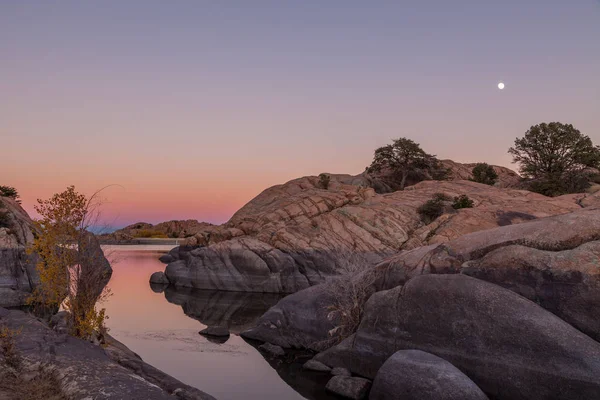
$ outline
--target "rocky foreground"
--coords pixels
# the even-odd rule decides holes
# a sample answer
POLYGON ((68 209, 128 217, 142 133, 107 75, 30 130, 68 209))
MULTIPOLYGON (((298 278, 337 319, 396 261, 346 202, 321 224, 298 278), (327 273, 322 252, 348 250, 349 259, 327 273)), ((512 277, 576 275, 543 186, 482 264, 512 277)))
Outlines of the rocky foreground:
MULTIPOLYGON (((62 330, 60 315, 53 319, 52 328, 42 321, 22 311, 0 308, 0 326, 13 333, 11 340, 14 345, 9 355, 4 347, 0 354, 0 398, 5 399, 20 399, 19 393, 24 385, 41 385, 45 382, 51 381, 53 393, 44 392, 38 399, 52 398, 60 399, 163 400, 178 398, 185 400, 209 400, 214 398, 167 375, 148 364, 122 344, 109 337, 106 346, 100 346, 72 337, 62 330), (16 374, 16 380, 14 387, 6 387, 5 382, 16 374)), ((1 343, 8 343, 7 339, 3 338, 1 343)))
MULTIPOLYGON (((360 325, 354 334, 317 355, 313 361, 330 368, 345 368, 357 377, 373 380, 371 395, 375 399, 414 398, 445 399, 483 397, 476 393, 463 397, 448 397, 443 393, 470 392, 473 383, 492 399, 585 399, 600 398, 600 323, 600 285, 600 208, 592 207, 560 215, 468 234, 445 243, 429 245, 400 253, 363 272, 376 274, 360 325), (398 365, 422 370, 421 379, 426 387, 415 388, 398 365), (440 379, 439 369, 447 370, 447 362, 465 376, 458 380, 440 379), (406 397, 395 397, 395 393, 405 393, 406 397), (427 354, 405 352, 418 350, 427 354)), ((306 348, 320 350, 339 321, 329 318, 329 309, 336 295, 327 282, 296 293, 285 298, 263 315, 256 326, 243 333, 245 337, 270 343, 286 348, 306 348)), ((357 390, 352 396, 362 398, 357 390)))
MULTIPOLYGON (((27 254, 27 247, 33 242, 35 227, 25 211, 12 199, 0 196, 0 210, 8 217, 4 219, 6 226, 0 227, 0 400, 33 399, 62 400, 71 399, 152 400, 156 399, 209 400, 214 398, 199 390, 186 385, 146 363, 124 345, 110 337, 101 345, 69 336, 64 312, 56 313, 49 322, 17 309, 8 309, 3 307, 18 307, 26 305, 31 293, 40 283, 36 267, 38 259, 35 254, 27 254)), ((112 273, 112 268, 104 256, 97 239, 91 233, 83 236, 79 245, 79 261, 82 271, 101 271, 104 278, 96 288, 88 288, 88 293, 99 295, 112 273)))

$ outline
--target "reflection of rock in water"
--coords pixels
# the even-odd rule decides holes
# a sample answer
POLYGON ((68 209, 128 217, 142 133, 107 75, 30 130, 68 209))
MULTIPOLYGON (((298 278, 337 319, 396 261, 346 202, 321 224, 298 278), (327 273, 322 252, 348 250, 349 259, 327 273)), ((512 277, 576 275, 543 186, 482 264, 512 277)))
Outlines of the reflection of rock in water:
MULTIPOLYGON (((301 352, 288 352, 284 358, 277 358, 265 357, 265 359, 276 371, 283 381, 293 389, 307 399, 312 400, 338 400, 339 398, 325 391, 325 386, 331 377, 330 372, 319 372, 306 370, 301 367, 305 362, 312 358, 312 354, 308 354, 301 352)), ((251 341, 244 339, 250 344, 256 347, 260 342, 251 341)))
MULTIPOLYGON (((283 296, 276 294, 248 293, 240 292, 212 291, 170 286, 164 290, 166 299, 171 303, 181 306, 186 315, 199 321, 203 324, 209 326, 225 326, 233 333, 237 334, 253 326, 257 319, 280 300, 283 296)), ((151 287, 155 291, 161 288, 151 287)))

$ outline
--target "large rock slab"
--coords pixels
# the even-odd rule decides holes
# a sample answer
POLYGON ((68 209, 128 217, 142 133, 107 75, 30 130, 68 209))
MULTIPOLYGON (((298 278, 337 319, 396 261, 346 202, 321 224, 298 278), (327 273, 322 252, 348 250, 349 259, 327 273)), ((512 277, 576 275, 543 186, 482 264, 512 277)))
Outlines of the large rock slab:
POLYGON ((0 213, 6 214, 9 222, 7 227, 0 227, 0 307, 14 307, 26 304, 28 297, 39 282, 39 276, 36 269, 38 259, 36 255, 28 255, 25 248, 33 242, 33 233, 35 229, 32 221, 20 205, 11 198, 0 197, 0 213))
POLYGON ((332 303, 332 297, 326 284, 321 284, 287 296, 261 316, 255 325, 241 334, 245 338, 272 343, 287 348, 304 348, 316 350, 321 350, 330 346, 328 332, 335 327, 332 322, 327 318, 328 308, 332 303))
POLYGON ((214 400, 213 397, 180 382, 144 362, 136 355, 120 343, 110 338, 106 349, 64 334, 59 334, 37 319, 21 311, 0 308, 0 324, 19 333, 15 337, 16 350, 28 367, 41 363, 45 368, 56 370, 63 393, 70 399, 151 400, 172 400, 175 396, 180 399, 197 400, 214 400))
MULTIPOLYGON (((375 273, 381 277, 376 283, 373 291, 389 289, 402 285, 411 278, 424 274, 439 274, 460 273, 491 282, 511 290, 537 303, 595 339, 600 340, 600 282, 600 241, 595 240, 600 234, 600 211, 595 209, 580 209, 571 213, 469 234, 442 244, 424 246, 390 257, 375 267, 375 273)), ((322 350, 321 344, 327 344, 334 325, 327 318, 328 306, 332 305, 332 297, 327 286, 319 285, 289 296, 283 299, 260 319, 246 334, 252 338, 279 344, 285 347, 304 347, 315 350, 322 350)))
POLYGON ((386 276, 379 282, 379 289, 386 289, 401 285, 412 277, 430 273, 462 273, 503 286, 530 299, 594 338, 600 340, 600 291, 600 209, 581 209, 571 213, 537 220, 517 225, 506 226, 467 235, 437 246, 429 246, 398 254, 381 263, 378 267, 386 276))
POLYGON ((328 278, 344 271, 347 254, 355 254, 363 258, 366 267, 398 252, 429 244, 444 243, 468 233, 574 211, 581 208, 575 198, 550 198, 523 190, 503 189, 468 181, 425 181, 401 191, 387 194, 376 194, 373 189, 362 186, 354 177, 333 175, 330 187, 326 190, 320 187, 317 177, 305 177, 267 189, 243 207, 225 225, 209 227, 188 240, 189 248, 184 251, 171 251, 165 274, 171 284, 202 289, 286 293, 292 293, 323 282, 328 278), (465 194, 474 201, 474 208, 457 210, 448 207, 448 212, 428 225, 422 222, 417 209, 437 193, 443 193, 450 198, 465 194))
POLYGON ((377 373, 369 396, 369 400, 419 400, 423 399, 434 400, 488 400, 487 396, 482 392, 480 388, 458 369, 448 362, 434 355, 417 350, 402 350, 393 354, 382 366, 377 373))
POLYGON ((373 378, 387 359, 399 350, 414 349, 425 351, 447 360, 463 372, 485 392, 497 399, 530 399, 560 400, 600 398, 600 344, 536 304, 513 292, 493 284, 463 275, 430 275, 414 277, 402 287, 376 293, 368 301, 363 320, 356 334, 339 345, 317 355, 315 359, 331 367, 342 366, 348 367, 358 375, 373 378))

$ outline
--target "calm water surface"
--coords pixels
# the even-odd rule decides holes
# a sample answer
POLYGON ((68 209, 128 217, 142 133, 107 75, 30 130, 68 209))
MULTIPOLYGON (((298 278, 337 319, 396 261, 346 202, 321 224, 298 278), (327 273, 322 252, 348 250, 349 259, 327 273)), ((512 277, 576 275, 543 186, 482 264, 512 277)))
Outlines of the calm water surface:
POLYGON ((150 287, 149 278, 153 272, 164 270, 164 265, 157 259, 165 250, 135 250, 130 246, 110 246, 108 252, 113 260, 113 275, 109 286, 113 294, 102 306, 106 308, 109 318, 107 322, 111 335, 125 344, 147 362, 187 384, 198 388, 222 400, 285 399, 327 399, 332 398, 322 391, 328 377, 321 374, 302 371, 301 367, 302 358, 297 362, 272 362, 271 366, 256 349, 239 337, 238 333, 250 326, 264 312, 278 301, 279 296, 241 293, 166 289, 150 287), (232 333, 229 339, 223 343, 211 341, 197 333, 208 325, 227 325, 232 333))

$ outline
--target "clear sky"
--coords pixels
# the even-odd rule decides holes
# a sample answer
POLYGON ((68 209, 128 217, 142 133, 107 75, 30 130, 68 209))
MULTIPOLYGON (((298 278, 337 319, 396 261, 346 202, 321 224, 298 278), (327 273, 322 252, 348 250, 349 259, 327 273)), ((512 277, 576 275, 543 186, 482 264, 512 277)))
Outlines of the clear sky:
POLYGON ((583 0, 241 1, 129 1, 4 1, 0 3, 0 183, 17 187, 29 212, 36 198, 45 198, 71 184, 86 194, 108 184, 123 185, 108 190, 107 214, 116 226, 132 222, 192 218, 219 223, 266 187, 300 176, 327 172, 359 174, 370 163, 374 149, 401 135, 414 139, 429 153, 463 162, 485 161, 511 167, 506 149, 533 124, 545 121, 570 122, 600 145, 600 0, 583 0), (496 86, 501 80, 507 85, 502 92, 496 86))

